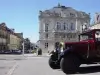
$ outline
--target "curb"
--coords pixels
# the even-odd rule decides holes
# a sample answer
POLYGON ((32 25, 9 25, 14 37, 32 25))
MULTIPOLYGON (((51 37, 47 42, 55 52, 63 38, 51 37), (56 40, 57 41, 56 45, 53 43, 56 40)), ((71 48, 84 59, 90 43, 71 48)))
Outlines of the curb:
POLYGON ((0 59, 1 60, 24 60, 28 58, 23 58, 21 59, 0 59))
POLYGON ((48 55, 33 55, 31 56, 24 56, 27 57, 51 57, 48 55))

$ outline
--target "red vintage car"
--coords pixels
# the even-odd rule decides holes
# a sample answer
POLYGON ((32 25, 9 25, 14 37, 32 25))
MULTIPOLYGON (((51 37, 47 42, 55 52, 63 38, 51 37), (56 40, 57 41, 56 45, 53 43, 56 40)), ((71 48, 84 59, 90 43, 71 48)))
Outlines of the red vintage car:
POLYGON ((73 73, 77 72, 81 64, 91 64, 95 63, 95 64, 99 62, 100 62, 100 29, 92 29, 94 30, 89 30, 84 32, 79 35, 79 42, 65 42, 64 47, 64 48, 63 52, 58 53, 57 51, 52 51, 51 55, 52 54, 49 59, 49 63, 50 67, 54 69, 58 69, 61 68, 63 72, 67 74, 69 73, 73 73))

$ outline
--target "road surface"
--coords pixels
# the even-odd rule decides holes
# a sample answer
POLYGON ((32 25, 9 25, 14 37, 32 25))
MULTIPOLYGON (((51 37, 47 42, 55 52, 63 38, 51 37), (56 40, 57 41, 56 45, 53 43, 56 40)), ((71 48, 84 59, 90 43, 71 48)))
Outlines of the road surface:
MULTIPOLYGON (((17 64, 20 64, 18 66, 12 74, 13 75, 67 75, 63 73, 60 69, 56 70, 51 69, 48 64, 48 57, 29 57, 25 60, 21 61, 17 64)), ((87 75, 100 75, 100 65, 97 66, 91 65, 91 67, 90 67, 86 65, 82 65, 79 72, 80 73, 74 74, 71 75, 84 75, 82 74, 87 75)))
POLYGON ((4 54, 0 54, 0 75, 11 75, 11 73, 12 73, 14 68, 16 65, 20 60, 24 60, 22 55, 10 55, 4 54))
MULTIPOLYGON (((49 56, 38 56, 38 58, 35 54, 35 56, 31 54, 25 54, 25 55, 24 59, 22 55, 0 55, 0 75, 67 75, 63 73, 60 69, 54 70, 49 67, 48 62, 49 56)), ((99 64, 97 65, 91 65, 91 68, 90 65, 81 65, 80 71, 78 73, 74 74, 71 75, 100 75, 100 66, 99 64)))

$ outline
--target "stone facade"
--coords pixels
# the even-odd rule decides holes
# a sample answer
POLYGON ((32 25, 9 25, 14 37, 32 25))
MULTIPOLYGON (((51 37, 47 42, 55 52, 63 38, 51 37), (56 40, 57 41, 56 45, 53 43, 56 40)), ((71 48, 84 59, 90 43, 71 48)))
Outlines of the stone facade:
POLYGON ((89 28, 90 29, 100 29, 100 13, 95 13, 93 22, 89 28))
POLYGON ((18 35, 20 34, 22 35, 22 33, 17 33, 13 32, 15 31, 7 27, 5 23, 1 23, 0 26, 0 51, 5 51, 3 52, 10 50, 20 49, 22 45, 23 37, 23 36, 18 35))
POLYGON ((86 26, 89 27, 90 23, 90 15, 85 13, 86 12, 78 11, 70 7, 63 6, 62 7, 59 3, 58 6, 54 7, 51 9, 43 11, 40 11, 39 20, 39 39, 38 44, 39 42, 39 47, 44 51, 42 52, 47 52, 53 50, 54 50, 55 41, 56 42, 71 42, 78 41, 78 35, 81 31, 82 33, 82 27, 86 22, 86 26))
POLYGON ((7 48, 8 40, 8 34, 9 36, 8 30, 5 24, 6 23, 1 23, 0 26, 0 50, 4 50, 5 51, 8 47, 7 48))
POLYGON ((21 47, 21 43, 23 43, 21 41, 23 40, 14 33, 12 33, 11 35, 10 33, 10 38, 9 49, 12 50, 17 50, 18 48, 18 51, 21 47))
POLYGON ((94 24, 100 23, 100 13, 95 13, 94 18, 94 24))

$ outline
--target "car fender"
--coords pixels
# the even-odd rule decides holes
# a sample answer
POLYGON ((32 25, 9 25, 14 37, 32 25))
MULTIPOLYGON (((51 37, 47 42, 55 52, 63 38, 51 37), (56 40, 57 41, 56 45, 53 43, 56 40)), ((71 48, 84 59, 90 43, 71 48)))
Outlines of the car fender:
POLYGON ((72 47, 65 49, 60 55, 60 57, 64 57, 71 53, 72 53, 73 49, 72 47))

